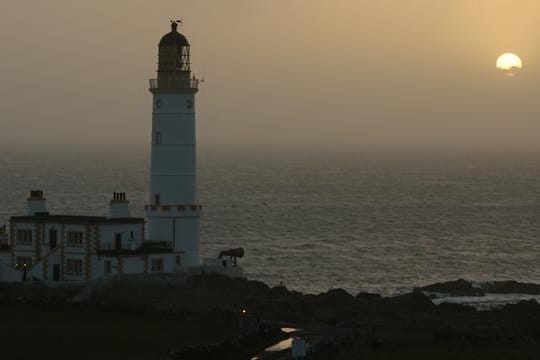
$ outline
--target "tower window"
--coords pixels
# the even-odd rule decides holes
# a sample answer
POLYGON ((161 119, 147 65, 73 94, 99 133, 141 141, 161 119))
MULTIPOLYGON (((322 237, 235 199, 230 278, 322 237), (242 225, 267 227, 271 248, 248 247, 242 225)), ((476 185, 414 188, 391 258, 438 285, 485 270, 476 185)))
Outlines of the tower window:
POLYGON ((156 131, 155 136, 155 144, 161 144, 162 140, 162 138, 161 131, 156 131))
POLYGON ((161 201, 160 200, 160 194, 155 194, 155 205, 158 205, 159 206, 161 201))

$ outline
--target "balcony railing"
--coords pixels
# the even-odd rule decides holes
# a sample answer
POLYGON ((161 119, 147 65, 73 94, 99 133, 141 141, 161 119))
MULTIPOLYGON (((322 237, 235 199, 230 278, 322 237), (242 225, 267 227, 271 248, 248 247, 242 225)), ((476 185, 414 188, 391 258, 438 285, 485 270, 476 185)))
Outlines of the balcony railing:
POLYGON ((168 78, 164 79, 149 79, 150 90, 161 89, 171 90, 174 89, 192 89, 197 90, 200 82, 200 80, 195 78, 186 79, 178 78, 168 78))

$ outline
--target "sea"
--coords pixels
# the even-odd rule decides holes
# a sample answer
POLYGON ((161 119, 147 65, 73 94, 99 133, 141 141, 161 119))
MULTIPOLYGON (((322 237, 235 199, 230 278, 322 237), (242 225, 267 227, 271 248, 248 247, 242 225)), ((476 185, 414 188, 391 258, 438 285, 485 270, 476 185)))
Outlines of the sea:
MULTIPOLYGON (((272 285, 284 284, 288 289, 318 294, 333 288, 343 288, 351 293, 374 292, 389 295, 404 293, 416 286, 462 278, 473 281, 511 280, 540 283, 540 151, 471 151, 420 149, 317 149, 306 147, 300 148, 203 148, 198 150, 198 198, 203 207, 200 232, 201 257, 216 257, 221 250, 240 247, 245 248, 245 257, 239 260, 248 278, 272 285)), ((23 213, 29 189, 44 189, 50 213, 80 215, 106 215, 113 191, 126 192, 133 216, 144 216, 143 208, 147 200, 149 184, 149 149, 145 147, 120 147, 99 149, 47 148, 2 149, 0 160, 0 224, 9 222, 9 216, 23 213)))

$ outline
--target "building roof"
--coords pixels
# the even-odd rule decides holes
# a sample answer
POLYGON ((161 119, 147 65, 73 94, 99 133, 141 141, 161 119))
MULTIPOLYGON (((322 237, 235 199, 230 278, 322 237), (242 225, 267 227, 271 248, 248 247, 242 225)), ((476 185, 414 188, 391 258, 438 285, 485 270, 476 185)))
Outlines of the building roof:
POLYGON ((168 33, 162 37, 159 43, 159 46, 170 46, 175 45, 179 47, 189 46, 189 43, 186 37, 182 34, 177 31, 177 26, 178 24, 173 22, 171 25, 171 32, 168 33))
POLYGON ((144 223, 144 218, 108 218, 104 216, 90 216, 68 215, 54 215, 39 214, 32 216, 11 216, 11 222, 50 223, 58 223, 81 224, 123 224, 144 223))

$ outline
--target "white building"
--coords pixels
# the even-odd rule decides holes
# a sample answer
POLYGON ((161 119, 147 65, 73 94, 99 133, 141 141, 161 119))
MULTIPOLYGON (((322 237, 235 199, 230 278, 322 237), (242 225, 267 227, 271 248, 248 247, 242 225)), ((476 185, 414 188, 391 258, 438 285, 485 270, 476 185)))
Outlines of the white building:
POLYGON ((84 281, 121 273, 175 272, 182 266, 180 258, 173 254, 172 244, 165 242, 145 242, 145 222, 143 218, 134 218, 130 216, 127 201, 124 193, 115 193, 110 203, 110 210, 108 216, 88 216, 50 215, 47 210, 43 191, 31 191, 25 215, 10 217, 10 240, 8 264, 28 280, 61 281, 84 281))
POLYGON ((236 276, 241 275, 241 270, 232 260, 212 259, 202 264, 199 255, 199 219, 202 207, 197 203, 196 177, 195 95, 200 82, 190 72, 190 46, 186 37, 177 31, 178 23, 173 22, 169 33, 160 39, 159 48, 157 78, 150 80, 150 91, 153 95, 150 198, 145 208, 147 219, 131 217, 125 193, 114 193, 107 216, 49 215, 43 192, 39 190, 30 191, 25 215, 10 217, 9 234, 5 226, 0 228, 0 281, 36 280, 41 281, 86 281, 117 274, 170 273, 180 272, 189 269, 203 269, 208 272, 218 272, 236 276))

